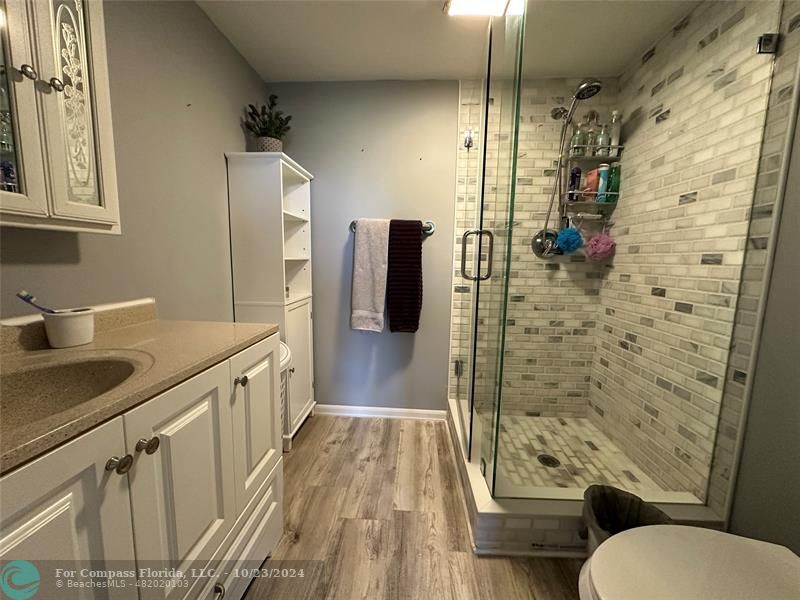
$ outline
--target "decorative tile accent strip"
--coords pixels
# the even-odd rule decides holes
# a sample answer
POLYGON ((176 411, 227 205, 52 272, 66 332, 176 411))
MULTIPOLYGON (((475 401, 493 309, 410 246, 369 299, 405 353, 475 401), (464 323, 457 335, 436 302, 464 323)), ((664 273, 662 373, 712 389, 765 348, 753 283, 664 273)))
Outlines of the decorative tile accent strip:
POLYGON ((720 33, 723 34, 732 28, 737 24, 743 20, 745 15, 746 10, 744 6, 731 17, 722 23, 720 27, 720 33))
POLYGON ((698 42, 699 49, 704 49, 716 40, 719 34, 718 29, 714 29, 705 37, 698 42))
POLYGON ((723 265, 723 254, 703 254, 701 257, 700 263, 710 265, 723 265))

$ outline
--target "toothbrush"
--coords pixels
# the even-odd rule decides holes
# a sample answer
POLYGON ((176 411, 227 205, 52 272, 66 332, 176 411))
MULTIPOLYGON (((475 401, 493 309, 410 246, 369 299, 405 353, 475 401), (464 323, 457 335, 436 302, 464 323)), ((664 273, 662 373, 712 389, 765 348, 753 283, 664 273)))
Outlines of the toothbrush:
POLYGON ((25 290, 22 290, 15 295, 23 301, 32 306, 43 312, 53 314, 57 312, 57 311, 43 306, 39 304, 37 304, 35 296, 25 290))

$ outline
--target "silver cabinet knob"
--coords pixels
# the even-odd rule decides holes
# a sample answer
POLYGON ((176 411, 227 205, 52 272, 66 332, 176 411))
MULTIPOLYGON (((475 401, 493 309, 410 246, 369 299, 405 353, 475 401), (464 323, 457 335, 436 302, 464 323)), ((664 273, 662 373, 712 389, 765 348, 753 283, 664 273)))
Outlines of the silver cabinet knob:
POLYGON ((134 461, 132 455, 127 454, 120 458, 115 456, 110 458, 106 463, 105 468, 106 471, 114 471, 118 474, 122 475, 127 473, 132 467, 134 461))
POLYGON ((248 376, 245 375, 241 377, 236 377, 234 380, 234 385, 241 385, 242 387, 246 387, 249 381, 248 376))
POLYGON ((214 600, 222 600, 225 595, 225 585, 218 583, 215 584, 213 589, 214 595, 214 600))
POLYGON ((151 455, 155 453, 158 449, 160 445, 160 440, 158 436, 155 436, 149 439, 142 438, 138 440, 135 446, 135 450, 138 452, 144 451, 146 454, 151 455))
POLYGON ((63 92, 65 88, 64 83, 60 79, 56 77, 52 77, 48 82, 52 89, 58 92, 63 92))
POLYGON ((36 70, 32 66, 27 64, 24 64, 17 70, 25 77, 31 80, 36 80, 38 76, 36 70))

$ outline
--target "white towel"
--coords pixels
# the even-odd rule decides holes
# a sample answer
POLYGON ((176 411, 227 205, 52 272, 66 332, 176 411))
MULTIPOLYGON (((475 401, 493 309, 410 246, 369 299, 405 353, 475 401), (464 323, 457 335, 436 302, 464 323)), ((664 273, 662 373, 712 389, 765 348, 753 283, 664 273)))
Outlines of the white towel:
POLYGON ((388 258, 388 241, 390 220, 386 219, 359 219, 356 224, 351 301, 352 306, 351 319, 351 329, 380 332, 384 329, 384 314, 388 258))

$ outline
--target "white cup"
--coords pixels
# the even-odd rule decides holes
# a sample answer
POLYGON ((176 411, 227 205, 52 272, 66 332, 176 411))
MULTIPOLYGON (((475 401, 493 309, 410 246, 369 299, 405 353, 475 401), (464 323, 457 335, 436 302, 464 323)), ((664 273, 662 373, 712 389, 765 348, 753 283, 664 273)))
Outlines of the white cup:
POLYGON ((65 348, 87 344, 93 342, 94 332, 94 310, 87 308, 62 311, 54 313, 42 313, 44 320, 47 335, 51 348, 65 348))

